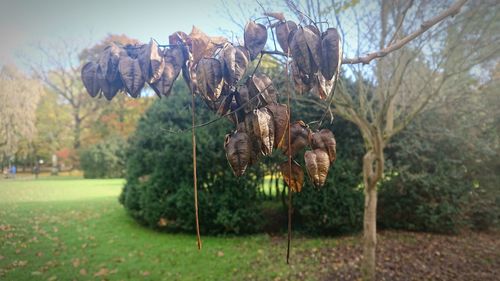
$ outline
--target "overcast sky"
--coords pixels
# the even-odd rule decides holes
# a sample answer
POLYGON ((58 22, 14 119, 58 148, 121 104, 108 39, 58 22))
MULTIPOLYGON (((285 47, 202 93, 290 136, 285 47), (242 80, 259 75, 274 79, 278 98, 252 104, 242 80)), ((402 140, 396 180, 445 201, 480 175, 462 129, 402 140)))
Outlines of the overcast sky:
MULTIPOLYGON (((130 37, 146 42, 152 37, 163 43, 167 42, 169 34, 179 30, 189 33, 192 25, 196 25, 209 35, 217 35, 221 33, 221 29, 230 30, 237 28, 224 14, 222 0, 146 0, 140 1, 98 0, 0 0, 0 64, 13 63, 19 63, 21 54, 26 55, 28 48, 38 43, 51 43, 63 40, 75 40, 96 43, 107 34, 125 34, 130 37)), ((256 1, 248 1, 248 9, 256 9, 256 1)))

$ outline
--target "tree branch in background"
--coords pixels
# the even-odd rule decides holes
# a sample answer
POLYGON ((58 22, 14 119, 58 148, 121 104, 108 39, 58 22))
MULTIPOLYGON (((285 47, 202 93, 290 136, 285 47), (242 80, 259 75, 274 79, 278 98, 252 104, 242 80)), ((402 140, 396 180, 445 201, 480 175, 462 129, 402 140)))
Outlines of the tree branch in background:
POLYGON ((342 64, 368 64, 374 59, 383 57, 392 52, 397 50, 401 48, 426 31, 438 23, 442 21, 448 17, 456 15, 460 10, 463 5, 468 1, 466 0, 459 0, 452 5, 446 10, 442 13, 422 23, 420 29, 397 41, 378 51, 374 52, 362 57, 352 58, 345 58, 342 62, 342 64))

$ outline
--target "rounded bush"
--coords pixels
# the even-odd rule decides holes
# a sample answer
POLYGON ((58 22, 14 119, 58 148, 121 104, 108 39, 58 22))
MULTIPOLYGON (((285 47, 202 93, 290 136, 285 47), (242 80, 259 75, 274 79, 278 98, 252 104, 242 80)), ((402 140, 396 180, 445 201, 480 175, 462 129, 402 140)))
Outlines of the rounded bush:
MULTIPOLYGON (((127 153, 127 181, 119 200, 132 216, 142 223, 151 227, 177 231, 193 232, 195 228, 191 134, 191 99, 184 87, 180 94, 176 84, 173 95, 167 99, 162 99, 153 104, 140 121, 134 135, 130 138, 127 153)), ((251 233, 260 230, 262 218, 259 208, 260 201, 257 195, 257 184, 255 173, 251 168, 243 177, 238 178, 234 176, 226 159, 223 146, 225 134, 234 126, 225 120, 221 120, 196 130, 197 142, 198 191, 201 232, 213 234, 228 233, 251 233)), ((196 107, 196 123, 202 123, 217 118, 197 98, 196 107)))

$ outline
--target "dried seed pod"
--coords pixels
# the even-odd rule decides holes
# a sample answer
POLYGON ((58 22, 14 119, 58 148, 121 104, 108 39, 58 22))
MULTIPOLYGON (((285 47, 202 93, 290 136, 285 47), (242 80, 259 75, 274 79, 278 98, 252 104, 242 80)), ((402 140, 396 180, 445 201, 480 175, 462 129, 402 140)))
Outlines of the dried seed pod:
POLYGON ((250 92, 247 86, 248 85, 243 84, 243 85, 238 86, 237 90, 235 93, 235 98, 236 102, 239 106, 237 107, 244 106, 244 112, 247 113, 251 112, 255 109, 256 109, 259 104, 259 99, 255 96, 258 95, 254 92, 250 92))
POLYGON ((181 31, 176 31, 178 32, 175 32, 169 36, 169 44, 172 45, 185 45, 188 38, 189 37, 186 33, 181 31))
POLYGON ((291 21, 287 21, 285 22, 281 22, 277 24, 275 29, 276 33, 277 40, 279 44, 283 51, 283 52, 288 53, 290 52, 288 41, 289 36, 291 32, 297 30, 297 26, 295 22, 291 21))
POLYGON ((316 60, 318 58, 315 58, 318 53, 317 46, 319 42, 319 37, 312 31, 308 28, 299 27, 296 31, 290 34, 289 39, 289 45, 294 62, 296 63, 300 71, 306 74, 311 75, 317 71, 318 67, 316 60))
POLYGON ((330 162, 334 162, 336 158, 336 141, 334 137, 334 134, 328 129, 323 129, 318 132, 313 133, 311 136, 311 147, 314 149, 321 149, 327 152, 329 157, 330 162))
POLYGON ((334 80, 326 80, 323 76, 321 72, 317 72, 314 76, 314 87, 320 99, 325 99, 331 95, 334 85, 334 80))
POLYGON ((288 114, 288 109, 286 105, 282 104, 271 104, 266 106, 267 108, 272 114, 274 122, 274 148, 281 148, 284 144, 285 134, 287 131, 289 123, 288 114))
POLYGON ((136 98, 139 96, 140 92, 144 86, 145 80, 142 74, 140 65, 138 59, 133 59, 127 56, 124 56, 120 58, 118 69, 119 68, 120 77, 124 85, 126 90, 132 97, 136 98))
POLYGON ((222 51, 221 57, 224 63, 223 72, 225 81, 231 85, 236 84, 243 76, 245 72, 249 62, 249 55, 247 50, 241 46, 235 47, 230 44, 227 44, 222 51))
POLYGON ((319 31, 315 26, 309 25, 304 28, 304 34, 306 41, 307 46, 311 56, 314 62, 314 66, 312 70, 314 73, 318 69, 321 63, 321 54, 322 56, 321 45, 322 43, 319 31))
POLYGON ((259 99, 263 105, 275 103, 277 102, 277 97, 276 90, 274 87, 270 78, 264 74, 258 72, 248 79, 246 83, 251 94, 251 96, 260 95, 259 99))
POLYGON ((87 62, 82 68, 81 73, 81 77, 84 85, 87 91, 91 97, 95 97, 99 94, 100 90, 99 84, 97 76, 98 64, 93 62, 87 62))
POLYGON ((217 100, 222 90, 223 81, 222 76, 222 69, 220 61, 216 59, 212 58, 202 58, 196 68, 196 75, 197 85, 200 91, 204 97, 209 99, 213 101, 217 100))
POLYGON ((302 73, 297 66, 295 61, 294 60, 291 64, 291 73, 294 83, 295 87, 298 92, 298 93, 303 94, 310 91, 313 87, 314 83, 312 83, 313 79, 311 79, 309 75, 302 73))
POLYGON ((118 65, 120 57, 126 55, 126 51, 115 44, 111 43, 110 45, 106 47, 99 58, 98 63, 101 70, 98 74, 100 79, 105 79, 111 83, 117 79, 118 75, 118 65))
POLYGON ((262 145, 261 147, 261 151, 263 155, 271 155, 274 143, 274 123, 272 115, 267 108, 261 108, 253 111, 253 125, 254 133, 260 140, 262 145))
POLYGON ((249 51, 251 60, 254 60, 257 56, 264 48, 267 40, 267 36, 268 36, 266 27, 264 25, 249 21, 245 27, 244 34, 244 40, 245 46, 249 51))
POLYGON ((336 74, 340 69, 342 57, 342 49, 341 40, 337 30, 334 28, 329 28, 322 34, 321 47, 321 60, 320 69, 322 74, 326 80, 332 80, 336 74))
POLYGON ((291 173, 292 175, 290 177, 290 167, 288 161, 281 163, 280 165, 280 169, 284 179, 285 183, 290 187, 293 192, 301 192, 303 186, 304 180, 304 173, 302 168, 297 162, 293 161, 292 162, 291 169, 291 173))
POLYGON ((285 141, 282 147, 285 154, 288 155, 294 156, 297 152, 301 150, 307 146, 309 146, 310 134, 311 132, 308 126, 302 121, 297 121, 290 125, 290 129, 291 143, 290 141, 291 149, 289 153, 288 148, 288 133, 285 133, 285 141))
POLYGON ((187 57, 186 52, 187 54, 187 49, 183 46, 176 46, 165 50, 163 54, 165 62, 167 63, 171 63, 174 67, 176 69, 182 69, 182 68, 186 63, 187 57))
POLYGON ((151 39, 149 44, 149 59, 150 63, 148 68, 148 72, 146 75, 146 81, 149 83, 153 83, 159 80, 164 69, 164 65, 165 63, 163 55, 163 53, 160 49, 156 41, 155 41, 151 39))
POLYGON ((224 148, 226 152, 226 156, 233 171, 235 176, 239 176, 243 175, 247 167, 250 162, 250 157, 251 149, 249 136, 245 132, 237 131, 233 133, 226 135, 225 139, 224 148))
POLYGON ((241 130, 245 131, 248 135, 250 139, 251 147, 251 158, 250 163, 252 164, 258 162, 259 159, 262 154, 262 147, 263 145, 260 136, 255 134, 254 126, 255 116, 254 112, 253 111, 244 115, 244 122, 240 123, 238 129, 241 130))
POLYGON ((322 149, 316 149, 311 151, 307 151, 304 155, 306 169, 311 180, 316 187, 322 187, 325 182, 327 177, 330 164, 328 153, 322 149))
MULTIPOLYGON (((99 85, 99 88, 101 88, 102 93, 107 100, 112 100, 116 95, 123 87, 123 83, 121 79, 119 78, 112 82, 107 82, 109 81, 105 79, 107 78, 97 78, 97 81, 99 85)), ((97 68, 97 73, 99 73, 101 68, 97 68)))
POLYGON ((163 69, 162 74, 159 80, 155 82, 150 84, 150 86, 155 92, 159 97, 164 96, 169 96, 170 93, 174 82, 178 76, 180 72, 180 68, 176 68, 172 63, 168 62, 166 62, 163 69))

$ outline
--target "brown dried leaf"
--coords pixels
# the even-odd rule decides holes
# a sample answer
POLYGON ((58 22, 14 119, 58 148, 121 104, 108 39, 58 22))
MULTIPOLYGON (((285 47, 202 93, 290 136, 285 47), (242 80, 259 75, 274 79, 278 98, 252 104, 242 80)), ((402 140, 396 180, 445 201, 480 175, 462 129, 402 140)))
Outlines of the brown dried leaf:
POLYGON ((290 34, 289 39, 289 47, 294 61, 298 67, 299 70, 307 74, 312 74, 314 69, 314 62, 309 51, 305 34, 304 28, 299 27, 296 31, 290 34))
POLYGON ((285 183, 290 187, 293 192, 301 192, 303 186, 304 180, 304 173, 302 168, 297 162, 293 161, 291 163, 291 177, 290 174, 290 166, 288 162, 288 161, 281 163, 280 165, 280 169, 284 179, 285 183))
POLYGON ((336 141, 334 137, 334 135, 330 130, 326 129, 323 129, 318 132, 313 133, 311 137, 311 147, 314 149, 321 149, 327 152, 329 157, 330 162, 334 162, 336 158, 336 141))
POLYGON ((208 47, 210 42, 210 40, 209 36, 204 33, 199 29, 197 27, 193 26, 191 32, 188 37, 188 43, 190 46, 190 50, 193 56, 193 63, 196 64, 202 59, 208 47))
POLYGON ((294 156, 297 152, 301 150, 310 144, 310 136, 311 132, 308 126, 302 121, 297 121, 290 125, 290 131, 291 143, 290 141, 291 148, 289 153, 288 148, 288 135, 289 134, 285 133, 285 142, 283 145, 283 150, 286 155, 294 156))
POLYGON ((282 104, 271 104, 266 106, 268 110, 272 113, 274 124, 275 137, 274 140, 274 148, 281 148, 284 144, 285 134, 287 131, 289 123, 288 114, 288 109, 286 105, 282 104))
POLYGON ((140 65, 138 59, 133 59, 127 56, 123 56, 120 60, 118 65, 120 77, 123 82, 127 92, 133 97, 136 98, 139 96, 140 92, 144 86, 145 80, 142 74, 140 65))
POLYGON ((251 149, 249 136, 245 132, 239 131, 234 132, 234 133, 226 135, 225 140, 224 147, 226 152, 226 156, 233 171, 236 176, 242 176, 250 162, 250 157, 251 149))
POLYGON ((93 62, 87 62, 82 68, 81 73, 81 77, 84 85, 87 91, 91 97, 95 97, 99 94, 100 89, 97 77, 98 64, 93 62))
POLYGON ((297 26, 295 22, 291 21, 285 21, 287 22, 282 22, 278 23, 275 29, 276 33, 276 37, 279 44, 283 51, 283 52, 287 53, 290 52, 288 41, 289 36, 291 32, 297 30, 297 26))
POLYGON ((253 124, 254 134, 259 138, 262 145, 261 147, 261 151, 263 155, 270 155, 272 152, 274 144, 274 123, 272 115, 268 109, 264 107, 265 108, 255 109, 253 112, 253 124))
POLYGON ((322 187, 325 182, 327 177, 330 164, 328 153, 322 149, 316 149, 312 151, 307 151, 304 155, 306 169, 311 180, 316 187, 322 187))
POLYGON ((332 80, 337 72, 340 70, 341 61, 342 57, 342 47, 340 37, 337 30, 334 28, 329 28, 322 34, 321 47, 321 60, 320 69, 322 74, 326 80, 332 80))
POLYGON ((197 85, 200 91, 204 97, 216 102, 222 90, 223 81, 222 76, 222 67, 220 61, 216 59, 212 58, 202 58, 196 68, 196 75, 197 85))
POLYGON ((186 42, 192 55, 192 59, 193 65, 196 65, 202 58, 207 57, 212 57, 214 53, 220 47, 218 47, 228 41, 222 37, 210 37, 204 33, 199 29, 197 27, 193 26, 192 30, 187 39, 186 42))
POLYGON ((281 12, 265 12, 264 15, 274 18, 280 21, 285 21, 285 17, 283 13, 281 12))
POLYGON ((249 21, 245 27, 244 34, 244 40, 245 46, 249 51, 251 60, 255 59, 260 52, 262 51, 266 44, 267 38, 267 30, 265 26, 261 24, 256 23, 253 21, 249 21))

